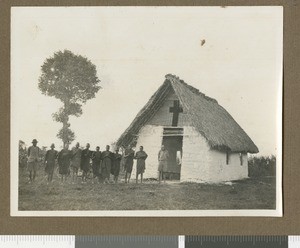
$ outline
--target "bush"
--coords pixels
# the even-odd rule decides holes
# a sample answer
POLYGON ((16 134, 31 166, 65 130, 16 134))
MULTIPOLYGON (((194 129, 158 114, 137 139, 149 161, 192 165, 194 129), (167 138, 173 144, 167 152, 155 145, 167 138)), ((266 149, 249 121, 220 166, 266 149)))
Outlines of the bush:
POLYGON ((24 167, 26 166, 27 162, 27 151, 26 147, 25 142, 24 142, 21 140, 19 140, 19 167, 23 168, 24 167))
POLYGON ((251 177, 259 177, 272 176, 276 176, 276 157, 273 155, 269 156, 263 156, 257 157, 253 156, 249 158, 248 163, 248 176, 251 177))

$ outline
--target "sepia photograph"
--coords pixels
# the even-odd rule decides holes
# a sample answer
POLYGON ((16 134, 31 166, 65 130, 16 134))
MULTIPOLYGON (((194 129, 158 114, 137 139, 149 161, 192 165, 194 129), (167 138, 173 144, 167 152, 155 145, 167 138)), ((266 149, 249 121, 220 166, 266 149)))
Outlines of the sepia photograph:
POLYGON ((11 212, 11 216, 143 216, 147 217, 164 216, 282 216, 282 146, 283 8, 278 6, 245 7, 225 6, 208 7, 11 7, 11 212))

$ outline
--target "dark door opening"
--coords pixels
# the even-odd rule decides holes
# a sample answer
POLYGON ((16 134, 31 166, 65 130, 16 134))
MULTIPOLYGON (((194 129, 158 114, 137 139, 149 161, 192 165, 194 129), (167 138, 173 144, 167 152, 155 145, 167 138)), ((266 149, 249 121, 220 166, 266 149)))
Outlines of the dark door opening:
POLYGON ((165 173, 166 179, 172 180, 172 179, 176 180, 180 180, 181 165, 182 151, 183 136, 163 136, 163 140, 162 143, 165 147, 165 149, 169 152, 168 169, 166 175, 165 173))

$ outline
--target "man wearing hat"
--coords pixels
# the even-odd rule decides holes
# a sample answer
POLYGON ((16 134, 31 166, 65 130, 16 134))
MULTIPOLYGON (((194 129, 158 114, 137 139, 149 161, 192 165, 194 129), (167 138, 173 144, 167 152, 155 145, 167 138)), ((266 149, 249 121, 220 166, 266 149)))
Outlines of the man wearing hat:
POLYGON ((29 183, 33 182, 35 179, 36 175, 36 171, 38 164, 39 156, 40 152, 40 148, 37 145, 38 141, 35 139, 33 139, 32 143, 33 145, 28 148, 27 157, 28 155, 28 161, 29 179, 29 183))
POLYGON ((48 176, 47 181, 48 179, 48 183, 52 182, 53 174, 55 165, 55 161, 58 155, 58 153, 55 149, 54 151, 55 145, 53 144, 50 145, 51 149, 46 152, 44 163, 45 165, 45 172, 46 172, 48 176))

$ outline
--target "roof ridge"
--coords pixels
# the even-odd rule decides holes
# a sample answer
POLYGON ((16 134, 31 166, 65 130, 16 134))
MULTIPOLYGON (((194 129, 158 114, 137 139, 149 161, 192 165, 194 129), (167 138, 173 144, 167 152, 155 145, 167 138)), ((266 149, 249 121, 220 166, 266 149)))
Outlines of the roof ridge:
POLYGON ((183 80, 178 77, 178 76, 171 74, 167 74, 166 73, 165 78, 169 80, 172 79, 172 80, 177 82, 180 83, 186 87, 193 93, 203 97, 204 98, 209 101, 214 102, 218 104, 217 100, 208 96, 203 93, 199 91, 200 90, 196 88, 191 85, 190 85, 183 80))

